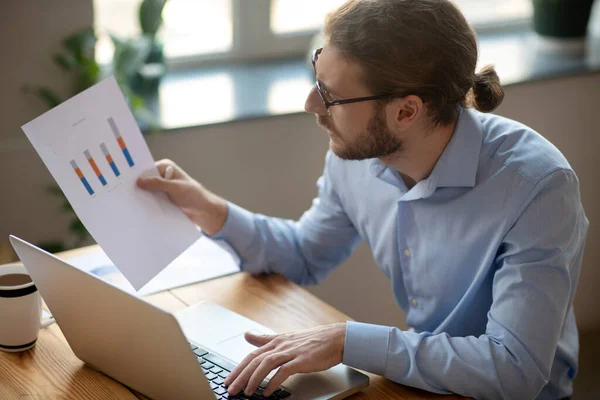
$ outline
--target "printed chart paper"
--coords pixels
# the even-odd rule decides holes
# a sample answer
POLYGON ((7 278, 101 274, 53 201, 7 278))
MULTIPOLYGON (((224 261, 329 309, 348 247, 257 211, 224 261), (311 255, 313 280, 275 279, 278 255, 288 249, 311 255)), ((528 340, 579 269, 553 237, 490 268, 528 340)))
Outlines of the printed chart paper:
POLYGON ((113 263, 122 273, 136 290, 140 289, 191 245, 199 239, 201 232, 165 195, 147 192, 137 187, 135 181, 140 175, 157 177, 158 173, 151 154, 136 122, 114 78, 110 77, 79 94, 23 126, 23 130, 65 195, 82 222, 113 263))
POLYGON ((216 242, 206 237, 202 237, 186 250, 167 267, 136 293, 132 286, 112 263, 101 249, 84 255, 65 259, 68 263, 105 281, 127 292, 142 296, 239 272, 240 261, 236 254, 224 243, 216 242))

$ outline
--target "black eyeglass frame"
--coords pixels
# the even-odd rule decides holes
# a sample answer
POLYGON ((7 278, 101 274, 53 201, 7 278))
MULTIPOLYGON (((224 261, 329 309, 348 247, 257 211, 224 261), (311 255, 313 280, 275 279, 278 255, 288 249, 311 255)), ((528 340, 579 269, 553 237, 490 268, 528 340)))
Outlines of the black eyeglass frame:
POLYGON ((345 99, 333 100, 327 100, 323 94, 323 90, 321 86, 321 82, 316 78, 316 63, 319 55, 324 48, 318 48, 313 51, 312 58, 312 62, 315 75, 316 83, 316 88, 326 109, 327 109, 329 113, 329 107, 333 106, 374 100, 394 98, 400 98, 408 96, 410 94, 402 93, 395 93, 385 94, 363 97, 345 99))

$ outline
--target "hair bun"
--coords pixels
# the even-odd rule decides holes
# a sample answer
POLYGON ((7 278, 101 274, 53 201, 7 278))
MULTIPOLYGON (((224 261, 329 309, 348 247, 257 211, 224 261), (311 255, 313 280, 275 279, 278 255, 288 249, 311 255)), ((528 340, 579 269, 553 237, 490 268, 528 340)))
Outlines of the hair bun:
POLYGON ((479 73, 475 74, 474 83, 472 90, 472 106, 479 111, 484 112, 491 112, 499 106, 504 98, 504 92, 498 76, 493 65, 486 65, 479 73))

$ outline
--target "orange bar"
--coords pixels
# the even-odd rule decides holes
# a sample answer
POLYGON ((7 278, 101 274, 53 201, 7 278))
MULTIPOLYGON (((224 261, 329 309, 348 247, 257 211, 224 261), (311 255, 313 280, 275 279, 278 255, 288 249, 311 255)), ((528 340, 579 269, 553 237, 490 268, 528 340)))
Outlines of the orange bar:
POLYGON ((106 156, 106 158, 109 164, 113 162, 113 160, 110 154, 106 156))
POLYGON ((75 171, 77 175, 81 180, 84 176, 80 169, 78 168, 76 168, 75 171))
POLYGON ((101 173, 94 160, 92 159, 94 158, 92 158, 88 159, 89 162, 97 176, 100 176, 101 174, 101 173))
POLYGON ((126 149, 126 146, 124 140, 123 141, 122 137, 118 137, 120 138, 117 138, 117 140, 121 149, 122 150, 126 149))

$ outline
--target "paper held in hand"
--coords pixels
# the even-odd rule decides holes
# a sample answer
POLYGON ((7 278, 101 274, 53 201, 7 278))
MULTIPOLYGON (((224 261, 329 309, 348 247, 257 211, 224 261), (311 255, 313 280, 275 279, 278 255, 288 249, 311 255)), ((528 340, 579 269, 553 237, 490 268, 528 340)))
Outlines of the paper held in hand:
POLYGON ((140 289, 160 272, 201 236, 200 230, 163 194, 150 193, 138 188, 135 182, 140 175, 158 176, 153 158, 138 126, 114 78, 110 77, 68 100, 25 125, 22 128, 84 225, 112 262, 122 273, 136 290, 140 289))

